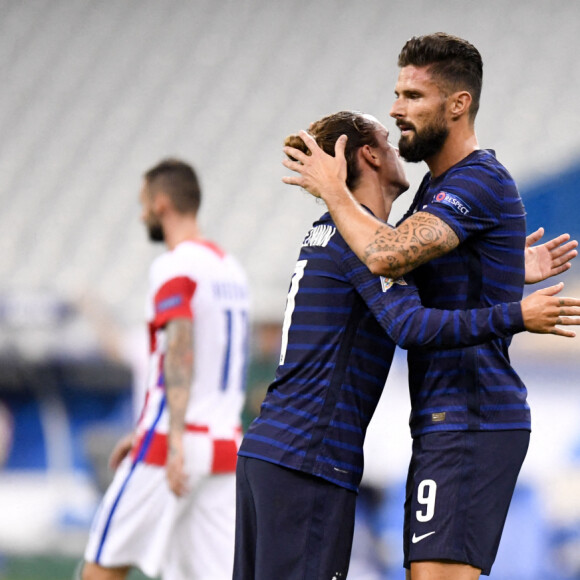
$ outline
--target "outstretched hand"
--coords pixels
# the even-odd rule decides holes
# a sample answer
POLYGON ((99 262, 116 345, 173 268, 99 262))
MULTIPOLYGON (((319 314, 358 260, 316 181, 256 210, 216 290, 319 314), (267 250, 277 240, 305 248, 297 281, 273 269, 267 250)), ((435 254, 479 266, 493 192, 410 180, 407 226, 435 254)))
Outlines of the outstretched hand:
POLYGON ((560 297, 555 296, 563 289, 564 285, 561 281, 559 284, 534 292, 522 300, 521 305, 524 324, 528 331, 534 333, 548 333, 572 338, 576 336, 575 332, 560 328, 556 325, 580 325, 580 298, 560 297))
POLYGON ((347 139, 347 135, 340 135, 335 144, 335 157, 329 155, 319 147, 314 138, 303 129, 299 134, 309 150, 311 154, 309 155, 298 149, 286 146, 282 149, 288 157, 282 161, 283 165, 299 175, 283 176, 282 181, 287 184, 300 186, 316 197, 324 198, 329 195, 346 191, 347 164, 344 153, 347 139))
POLYGON ((576 257, 578 253, 575 248, 578 246, 578 241, 574 240, 570 241, 570 234, 563 234, 543 244, 536 246, 532 246, 544 236, 544 228, 540 228, 526 237, 525 259, 525 280, 526 284, 530 284, 538 282, 567 271, 571 266, 570 261, 576 257))

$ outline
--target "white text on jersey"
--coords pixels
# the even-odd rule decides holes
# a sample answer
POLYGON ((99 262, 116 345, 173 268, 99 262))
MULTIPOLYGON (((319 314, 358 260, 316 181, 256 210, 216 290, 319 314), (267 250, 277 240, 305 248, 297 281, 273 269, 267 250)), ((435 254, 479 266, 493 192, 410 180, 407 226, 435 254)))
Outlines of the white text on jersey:
POLYGON ((301 246, 319 246, 326 247, 331 238, 335 234, 336 228, 332 226, 328 225, 320 225, 311 229, 306 236, 301 246))

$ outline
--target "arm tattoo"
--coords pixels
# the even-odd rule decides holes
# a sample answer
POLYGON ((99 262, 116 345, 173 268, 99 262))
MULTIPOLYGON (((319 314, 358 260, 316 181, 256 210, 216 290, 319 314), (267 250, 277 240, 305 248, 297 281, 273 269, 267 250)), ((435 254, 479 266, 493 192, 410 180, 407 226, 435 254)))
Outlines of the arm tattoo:
POLYGON ((449 252, 459 245, 459 240, 453 230, 442 220, 426 212, 417 212, 394 229, 387 226, 380 226, 376 231, 373 239, 367 246, 365 250, 365 263, 373 272, 382 274, 394 278, 401 276, 426 262, 449 252))
POLYGON ((174 429, 182 431, 185 421, 185 415, 190 393, 191 382, 193 377, 193 335, 192 328, 193 324, 190 319, 180 318, 169 321, 166 327, 167 349, 164 364, 164 369, 166 393, 170 416, 170 431, 174 429))

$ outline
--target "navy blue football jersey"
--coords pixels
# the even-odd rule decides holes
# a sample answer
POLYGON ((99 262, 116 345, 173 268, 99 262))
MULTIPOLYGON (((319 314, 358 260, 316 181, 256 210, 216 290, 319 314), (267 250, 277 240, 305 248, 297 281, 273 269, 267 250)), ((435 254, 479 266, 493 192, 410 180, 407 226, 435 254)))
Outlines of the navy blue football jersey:
MULTIPOLYGON (((479 149, 435 179, 425 176, 410 211, 429 212, 446 222, 458 236, 460 244, 455 250, 414 270, 412 275, 424 306, 451 309, 486 307, 503 302, 519 301, 522 297, 525 275, 524 255, 526 231, 525 210, 515 183, 509 173, 496 159, 493 151, 479 149)), ((510 337, 498 337, 485 344, 446 351, 428 353, 413 349, 409 351, 408 358, 412 411, 410 423, 412 435, 444 430, 483 430, 530 429, 530 413, 526 388, 511 365, 508 354, 510 337)))
POLYGON ((249 427, 241 446, 240 455, 257 458, 316 475, 349 489, 357 490, 363 472, 363 443, 367 427, 383 390, 397 343, 405 348, 418 347, 428 352, 441 348, 451 348, 507 336, 524 329, 519 302, 505 303, 491 308, 469 311, 451 311, 423 308, 417 290, 403 279, 393 280, 373 275, 351 250, 335 227, 327 212, 313 226, 305 237, 291 281, 283 325, 280 363, 262 405, 260 414, 249 427))

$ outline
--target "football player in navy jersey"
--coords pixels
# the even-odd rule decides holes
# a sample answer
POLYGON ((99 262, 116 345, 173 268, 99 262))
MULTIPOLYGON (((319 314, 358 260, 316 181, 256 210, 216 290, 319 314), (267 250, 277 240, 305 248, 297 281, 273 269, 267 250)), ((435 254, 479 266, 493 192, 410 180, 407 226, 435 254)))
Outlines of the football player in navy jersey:
MULTIPOLYGON (((353 533, 355 499, 363 468, 363 443, 367 427, 379 399, 392 361, 395 344, 428 350, 454 347, 509 336, 522 328, 521 316, 530 330, 529 301, 498 304, 485 309, 449 311, 423 308, 414 286, 401 277, 396 279, 373 275, 346 244, 327 212, 315 223, 304 238, 289 290, 283 326, 280 363, 257 418, 249 428, 240 447, 237 471, 237 507, 234 579, 346 579, 353 533)), ((344 111, 325 118, 311 125, 311 131, 325 151, 333 151, 337 137, 344 133, 350 135, 346 149, 348 185, 365 210, 386 221, 393 200, 409 185, 396 149, 389 143, 387 129, 368 115, 344 111)), ((555 287, 533 297, 552 312, 535 330, 574 334, 554 327, 559 315, 579 313, 580 300, 570 300, 571 310, 561 310, 555 287)), ((307 151, 302 138, 293 135, 285 142, 307 151)), ((574 321, 561 318, 562 323, 574 321)))
MULTIPOLYGON (((540 229, 525 240, 525 211, 514 181, 492 151, 479 148, 474 126, 482 84, 482 59, 476 48, 464 40, 441 32, 410 39, 399 54, 400 71, 391 112, 401 132, 399 146, 402 157, 411 162, 425 161, 429 168, 410 209, 397 228, 388 227, 363 209, 347 186, 344 150, 349 135, 338 138, 333 156, 324 151, 306 131, 299 133, 308 146, 308 155, 298 149, 286 147, 284 165, 299 174, 282 178, 285 183, 301 186, 325 201, 335 224, 351 248, 373 273, 394 278, 412 272, 424 306, 458 309, 488 306, 522 298, 524 282, 536 282, 568 270, 577 245, 567 234, 534 248, 543 233, 540 229)), ((527 450, 531 425, 525 387, 510 364, 508 353, 510 338, 496 338, 485 344, 444 351, 410 349, 408 357, 412 411, 410 423, 413 440, 413 453, 408 476, 404 536, 405 564, 413 580, 472 580, 491 571, 516 481, 527 450)))

